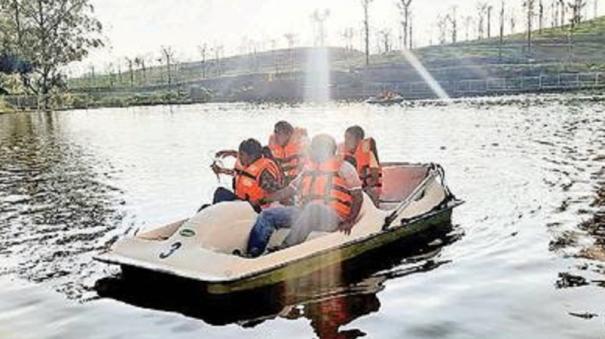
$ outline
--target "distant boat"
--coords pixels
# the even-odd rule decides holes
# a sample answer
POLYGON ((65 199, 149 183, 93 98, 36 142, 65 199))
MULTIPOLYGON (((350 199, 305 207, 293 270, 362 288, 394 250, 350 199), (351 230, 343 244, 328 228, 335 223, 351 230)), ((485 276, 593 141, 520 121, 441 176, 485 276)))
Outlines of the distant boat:
POLYGON ((397 104, 401 103, 405 101, 405 98, 398 94, 387 94, 389 95, 384 95, 372 97, 366 100, 365 102, 369 104, 375 104, 386 105, 397 104))
MULTIPOLYGON (((357 222, 349 235, 339 232, 313 232, 304 243, 255 258, 246 258, 235 254, 245 252, 250 231, 257 215, 247 202, 228 202, 217 204, 203 210, 189 219, 126 237, 118 241, 107 251, 95 257, 98 261, 121 266, 124 278, 143 279, 153 273, 179 277, 199 282, 204 292, 213 295, 221 295, 255 290, 302 278, 327 267, 346 262, 398 241, 427 234, 451 223, 452 210, 463 203, 451 194, 444 182, 444 172, 439 165, 415 165, 399 163, 383 164, 383 190, 379 205, 375 206, 368 196, 364 196, 364 202, 357 222)), ((280 229, 272 237, 268 248, 280 244, 288 233, 289 229, 280 229)))

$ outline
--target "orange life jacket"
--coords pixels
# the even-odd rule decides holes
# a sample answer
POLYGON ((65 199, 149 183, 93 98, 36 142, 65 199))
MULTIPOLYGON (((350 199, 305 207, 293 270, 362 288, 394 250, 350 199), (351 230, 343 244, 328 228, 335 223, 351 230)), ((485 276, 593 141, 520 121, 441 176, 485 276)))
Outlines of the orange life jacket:
POLYGON ((288 183, 300 173, 300 165, 304 163, 306 142, 307 133, 305 129, 296 128, 291 136, 290 140, 286 146, 282 146, 278 144, 275 134, 271 135, 268 146, 271 151, 273 158, 282 170, 285 176, 286 183, 288 183))
MULTIPOLYGON (((261 175, 264 171, 268 171, 279 183, 283 184, 283 175, 280 169, 274 161, 266 158, 261 158, 245 168, 238 159, 235 165, 234 190, 235 194, 239 199, 248 201, 255 205, 260 205, 259 203, 261 199, 268 197, 269 193, 264 190, 261 186, 261 175)), ((260 207, 268 207, 264 205, 260 207)))
POLYGON ((351 208, 353 199, 349 190, 346 186, 345 180, 340 176, 339 172, 343 162, 340 158, 335 157, 327 162, 319 164, 310 161, 306 164, 302 174, 302 179, 299 185, 299 190, 300 200, 303 205, 313 202, 321 202, 330 207, 344 220, 348 218, 351 212, 351 208))
POLYGON ((382 170, 379 164, 378 168, 379 174, 378 182, 370 186, 369 181, 371 178, 370 166, 372 155, 378 160, 377 148, 373 138, 366 138, 360 142, 355 152, 347 151, 344 144, 339 145, 339 154, 342 159, 352 164, 356 169, 363 184, 363 188, 371 187, 378 188, 382 188, 382 170))

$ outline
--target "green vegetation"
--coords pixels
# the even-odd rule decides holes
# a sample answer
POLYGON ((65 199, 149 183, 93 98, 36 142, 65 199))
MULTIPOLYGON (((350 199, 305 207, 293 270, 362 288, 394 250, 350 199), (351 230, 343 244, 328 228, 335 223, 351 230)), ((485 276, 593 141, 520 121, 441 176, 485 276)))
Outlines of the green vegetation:
POLYGON ((94 9, 88 0, 0 0, 0 55, 10 55, 28 64, 30 69, 14 70, 20 76, 29 93, 41 98, 42 107, 50 108, 50 97, 55 89, 64 87, 65 83, 62 68, 75 61, 80 61, 88 55, 89 50, 103 45, 100 35, 102 28, 101 24, 94 16, 94 9))

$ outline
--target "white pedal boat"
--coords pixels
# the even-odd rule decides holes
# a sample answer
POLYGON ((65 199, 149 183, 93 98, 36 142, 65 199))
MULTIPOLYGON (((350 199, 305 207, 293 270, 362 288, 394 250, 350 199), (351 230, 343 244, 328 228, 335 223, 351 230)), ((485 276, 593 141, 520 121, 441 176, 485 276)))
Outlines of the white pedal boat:
MULTIPOLYGON (((131 269, 164 274, 201 282, 208 294, 225 294, 252 290, 300 278, 327 267, 339 264, 396 241, 429 231, 433 228, 450 222, 453 208, 463 203, 453 196, 445 184, 443 171, 439 165, 416 165, 397 163, 383 164, 383 194, 378 208, 366 196, 357 222, 349 236, 339 232, 326 233, 315 232, 302 244, 254 258, 245 258, 232 254, 236 251, 245 252, 250 231, 257 215, 247 202, 230 202, 218 204, 205 209, 189 219, 120 239, 105 252, 96 256, 95 260, 110 264, 121 265, 124 271, 131 269)), ((269 248, 281 243, 289 230, 283 229, 275 232, 270 241, 269 248)))

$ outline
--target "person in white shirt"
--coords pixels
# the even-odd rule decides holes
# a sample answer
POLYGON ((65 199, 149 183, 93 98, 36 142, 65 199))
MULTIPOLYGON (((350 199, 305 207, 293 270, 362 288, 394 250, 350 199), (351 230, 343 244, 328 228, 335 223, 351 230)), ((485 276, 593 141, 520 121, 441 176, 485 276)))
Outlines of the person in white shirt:
POLYGON ((265 202, 281 201, 296 195, 298 199, 297 207, 275 207, 264 210, 258 217, 252 229, 248 243, 247 256, 256 257, 264 253, 271 236, 276 229, 291 227, 291 231, 280 248, 292 246, 305 241, 309 234, 313 231, 333 232, 339 230, 348 234, 353 226, 361 208, 363 200, 362 183, 355 168, 336 154, 337 146, 334 138, 328 135, 318 135, 311 141, 310 158, 302 172, 291 182, 289 186, 269 196, 265 202))

